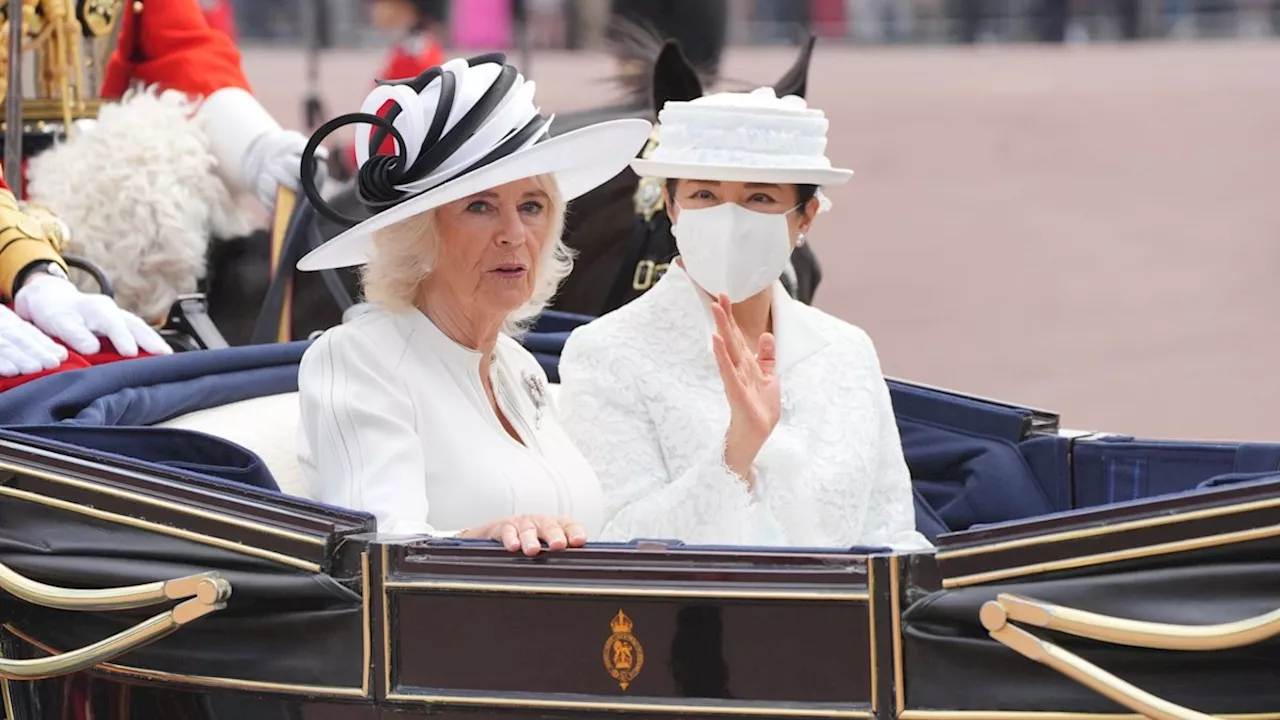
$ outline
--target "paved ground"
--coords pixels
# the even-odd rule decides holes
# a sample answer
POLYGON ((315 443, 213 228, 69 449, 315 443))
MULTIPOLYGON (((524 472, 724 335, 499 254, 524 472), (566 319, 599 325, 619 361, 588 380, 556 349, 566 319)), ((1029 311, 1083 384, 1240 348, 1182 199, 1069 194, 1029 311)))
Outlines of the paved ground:
MULTIPOLYGON (((1253 44, 1154 45, 1073 49, 1029 47, 877 50, 819 49, 811 77, 811 101, 832 118, 831 156, 858 172, 849 185, 830 194, 836 205, 812 236, 827 275, 818 305, 867 329, 876 341, 887 374, 1055 410, 1068 426, 1152 436, 1280 441, 1280 136, 1280 42, 1253 44)), ((543 108, 565 110, 603 104, 611 89, 594 81, 611 67, 601 55, 537 55, 533 67, 543 108)), ((250 50, 245 63, 265 102, 286 122, 298 123, 305 75, 298 52, 250 50)), ((347 53, 325 57, 324 90, 333 109, 356 109, 379 59, 374 53, 347 53)), ((737 78, 772 81, 792 58, 787 50, 743 50, 730 55, 725 74, 737 78)))

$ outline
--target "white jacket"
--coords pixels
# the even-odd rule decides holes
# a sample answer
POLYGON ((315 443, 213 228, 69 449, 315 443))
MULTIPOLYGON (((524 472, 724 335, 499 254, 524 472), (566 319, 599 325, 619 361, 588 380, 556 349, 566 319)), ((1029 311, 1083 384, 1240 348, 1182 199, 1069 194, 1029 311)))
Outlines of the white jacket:
POLYGON ((396 313, 376 308, 324 333, 304 354, 299 375, 301 414, 299 461, 310 496, 324 502, 375 514, 380 532, 400 534, 448 534, 508 516, 523 514, 549 514, 576 519, 594 540, 601 529, 602 497, 592 469, 557 423, 546 395, 547 377, 535 358, 514 340, 501 335, 496 347, 492 381, 500 407, 525 444, 515 441, 502 426, 483 389, 479 373, 481 353, 455 343, 418 310, 396 313))
POLYGON ((786 545, 815 547, 890 546, 899 549, 928 548, 929 542, 915 530, 913 496, 889 394, 872 341, 862 330, 789 297, 778 282, 774 287, 774 321, 783 404, 782 418, 756 459, 757 490, 755 498, 723 463, 723 442, 729 419, 729 408, 711 348, 714 325, 708 298, 674 262, 663 278, 639 299, 574 331, 560 360, 561 385, 558 406, 562 423, 595 468, 605 495, 603 539, 664 538, 700 544, 786 545))

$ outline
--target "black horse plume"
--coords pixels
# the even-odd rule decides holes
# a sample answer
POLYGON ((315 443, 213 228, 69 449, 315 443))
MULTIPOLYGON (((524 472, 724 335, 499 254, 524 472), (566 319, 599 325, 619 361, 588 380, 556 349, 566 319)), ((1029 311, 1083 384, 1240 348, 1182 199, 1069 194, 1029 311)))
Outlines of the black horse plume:
POLYGON ((688 60, 677 40, 667 40, 663 45, 655 62, 652 73, 653 109, 659 112, 668 101, 690 101, 702 96, 704 92, 703 84, 693 66, 688 60))
MULTIPOLYGON (((689 101, 702 96, 709 84, 705 76, 687 58, 678 41, 669 38, 659 46, 647 76, 651 78, 649 88, 655 113, 661 110, 667 101, 689 101)), ((800 53, 791 67, 772 85, 778 96, 795 95, 806 98, 807 84, 816 37, 808 33, 801 45, 800 53)), ((628 39, 641 36, 628 34, 628 39)), ((633 51, 639 46, 631 45, 633 51)))
POLYGON ((773 86, 778 96, 794 95, 804 98, 807 92, 807 82, 809 74, 813 51, 816 41, 816 36, 806 32, 807 38, 802 41, 800 54, 791 68, 773 86))

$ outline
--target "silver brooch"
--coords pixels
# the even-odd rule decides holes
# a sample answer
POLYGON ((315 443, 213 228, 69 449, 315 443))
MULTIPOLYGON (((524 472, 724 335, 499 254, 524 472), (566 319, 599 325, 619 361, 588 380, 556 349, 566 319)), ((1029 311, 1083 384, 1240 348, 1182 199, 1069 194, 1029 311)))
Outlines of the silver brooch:
POLYGON ((542 378, 526 372, 523 376, 523 384, 533 403, 536 411, 535 425, 540 431, 544 408, 546 404, 546 388, 542 378))

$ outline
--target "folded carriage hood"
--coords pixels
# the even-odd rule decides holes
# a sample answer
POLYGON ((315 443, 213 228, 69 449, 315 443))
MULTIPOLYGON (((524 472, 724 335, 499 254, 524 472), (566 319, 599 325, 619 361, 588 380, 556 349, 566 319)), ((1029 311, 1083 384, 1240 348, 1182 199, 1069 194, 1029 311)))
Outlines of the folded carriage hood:
MULTIPOLYGON (((217 571, 230 582, 233 591, 226 607, 179 629, 173 634, 118 658, 114 664, 160 672, 311 686, 358 688, 362 687, 363 609, 358 576, 345 580, 280 565, 267 560, 6 497, 0 497, 0 561, 27 577, 54 585, 76 588, 108 588, 179 578, 211 570, 217 571)), ((103 613, 58 611, 29 605, 6 595, 0 599, 0 615, 7 626, 35 642, 61 652, 89 645, 168 609, 175 603, 134 610, 103 613)))
MULTIPOLYGON (((1110 572, 1082 570, 1039 581, 996 583, 932 593, 913 603, 903 614, 902 626, 907 709, 1076 712, 1081 713, 1130 713, 1085 685, 1025 657, 989 637, 978 618, 981 606, 1003 592, 1124 619, 1185 625, 1209 625, 1251 618, 1280 609, 1280 541, 1270 539, 1181 555, 1139 560, 1113 566, 1110 572)), ((1274 712, 1280 705, 1280 683, 1275 682, 1280 655, 1280 637, 1250 645, 1217 651, 1157 650, 1110 644, 1022 625, 1034 635, 1050 641, 1158 697, 1201 712, 1214 714, 1274 712)))

